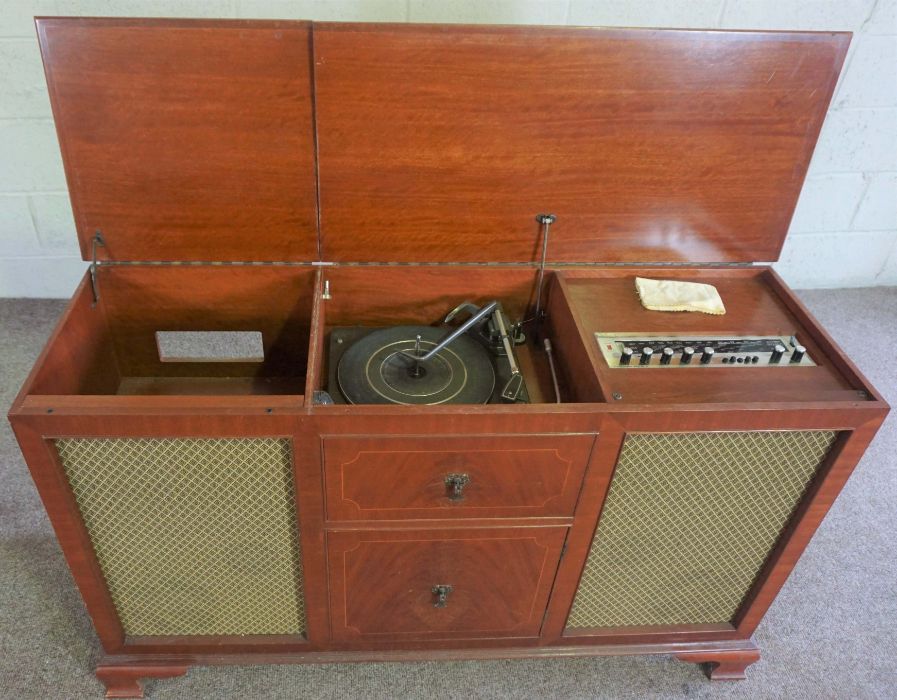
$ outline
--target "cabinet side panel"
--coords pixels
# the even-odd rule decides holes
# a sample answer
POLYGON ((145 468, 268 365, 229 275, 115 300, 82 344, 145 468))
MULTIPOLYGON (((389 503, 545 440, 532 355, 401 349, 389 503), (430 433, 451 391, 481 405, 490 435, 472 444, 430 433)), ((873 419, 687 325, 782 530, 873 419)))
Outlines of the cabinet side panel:
POLYGON ((131 636, 301 634, 305 629, 300 553, 293 487, 291 441, 273 438, 231 439, 123 439, 73 438, 54 441, 126 635, 131 636))
POLYGON ((36 364, 22 394, 113 394, 117 390, 121 378, 103 298, 96 304, 93 297, 89 277, 85 275, 36 364))

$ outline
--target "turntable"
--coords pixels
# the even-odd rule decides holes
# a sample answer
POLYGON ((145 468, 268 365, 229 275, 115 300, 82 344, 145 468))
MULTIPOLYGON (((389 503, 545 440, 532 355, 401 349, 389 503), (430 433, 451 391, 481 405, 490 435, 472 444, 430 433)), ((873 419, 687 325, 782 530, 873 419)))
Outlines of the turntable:
POLYGON ((447 314, 441 326, 405 325, 377 328, 359 326, 334 328, 330 337, 330 366, 328 392, 333 403, 425 405, 450 404, 529 403, 529 394, 513 348, 527 341, 521 323, 511 324, 499 301, 492 301, 479 308, 467 300, 447 314), (470 317, 456 328, 447 324, 467 313, 470 317))

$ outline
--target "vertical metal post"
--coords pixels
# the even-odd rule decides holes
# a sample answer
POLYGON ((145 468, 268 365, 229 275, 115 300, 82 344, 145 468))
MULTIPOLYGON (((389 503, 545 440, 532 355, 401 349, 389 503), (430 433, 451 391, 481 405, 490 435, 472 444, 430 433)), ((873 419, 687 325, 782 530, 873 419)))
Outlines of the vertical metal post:
POLYGON ((542 248, 537 280, 536 297, 534 317, 534 325, 537 330, 542 318, 542 302, 544 274, 551 226, 557 219, 556 215, 548 213, 544 213, 536 215, 536 221, 542 225, 542 248))
POLYGON ((92 255, 91 264, 89 269, 93 298, 92 306, 95 307, 99 300, 99 292, 97 272, 99 263, 97 259, 97 247, 101 246, 105 247, 105 242, 100 231, 98 229, 91 240, 92 245, 91 250, 92 255))

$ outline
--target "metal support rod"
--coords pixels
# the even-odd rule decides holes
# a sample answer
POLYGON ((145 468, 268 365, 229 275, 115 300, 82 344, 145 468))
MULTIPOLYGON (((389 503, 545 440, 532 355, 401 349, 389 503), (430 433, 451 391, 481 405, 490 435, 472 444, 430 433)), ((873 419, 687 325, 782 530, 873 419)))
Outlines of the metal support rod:
POLYGON ((556 399, 556 403, 561 403, 561 396, 554 358, 552 350, 552 345, 549 339, 545 338, 543 341, 543 345, 546 352, 552 379, 556 399))
POLYGON ((542 225, 542 246, 541 255, 536 286, 536 296, 534 318, 534 322, 537 328, 541 321, 542 311, 542 299, 544 274, 546 262, 550 231, 550 228, 557 218, 555 214, 543 214, 536 215, 536 221, 542 225))
POLYGON ((99 291, 97 271, 99 263, 97 259, 97 247, 101 246, 105 247, 105 242, 100 231, 97 230, 91 240, 91 264, 89 269, 93 298, 92 307, 96 306, 99 300, 99 291))

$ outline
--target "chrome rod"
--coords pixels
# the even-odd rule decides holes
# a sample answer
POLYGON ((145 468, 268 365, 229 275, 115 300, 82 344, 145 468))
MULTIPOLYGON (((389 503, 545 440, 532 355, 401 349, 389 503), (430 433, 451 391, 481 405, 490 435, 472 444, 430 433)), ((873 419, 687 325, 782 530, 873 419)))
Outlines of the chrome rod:
POLYGON ((556 403, 561 403, 561 396, 552 349, 552 345, 549 339, 545 338, 543 342, 549 364, 556 399, 556 403))
POLYGON ((542 246, 541 255, 536 286, 536 296, 534 317, 533 319, 537 328, 541 321, 542 311, 542 302, 544 274, 547 257, 550 229, 551 225, 556 221, 557 217, 553 214, 540 214, 536 216, 536 221, 542 224, 542 246))
POLYGON ((97 258, 97 246, 105 247, 105 241, 100 231, 98 229, 91 240, 92 261, 89 267, 89 272, 93 297, 92 307, 96 307, 99 301, 99 283, 97 271, 100 263, 97 258))

